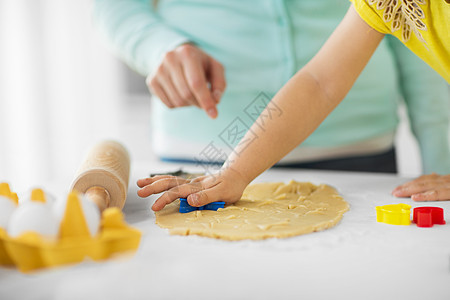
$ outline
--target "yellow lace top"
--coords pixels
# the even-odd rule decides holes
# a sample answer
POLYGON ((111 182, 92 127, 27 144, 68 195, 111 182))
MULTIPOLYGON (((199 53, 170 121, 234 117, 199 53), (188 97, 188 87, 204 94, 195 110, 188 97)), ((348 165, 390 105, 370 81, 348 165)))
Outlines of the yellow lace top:
POLYGON ((350 0, 353 4, 360 17, 370 26, 381 33, 393 35, 403 42, 409 49, 426 62, 450 83, 450 4, 445 0, 350 0))

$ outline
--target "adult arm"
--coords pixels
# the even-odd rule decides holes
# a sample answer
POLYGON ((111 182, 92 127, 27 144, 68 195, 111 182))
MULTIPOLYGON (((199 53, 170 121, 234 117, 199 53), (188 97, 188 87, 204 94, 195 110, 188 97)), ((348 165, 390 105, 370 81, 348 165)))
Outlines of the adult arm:
POLYGON ((181 44, 189 42, 189 39, 181 33, 167 25, 163 21, 156 13, 151 0, 94 0, 93 5, 93 14, 94 20, 97 26, 110 43, 119 56, 131 67, 142 75, 147 76, 152 70, 156 70, 161 61, 163 54, 181 44))
POLYGON ((99 28, 110 42, 118 55, 131 67, 142 75, 147 76, 147 85, 152 93, 160 98, 167 107, 171 108, 194 105, 203 109, 212 119, 217 116, 216 106, 226 86, 223 66, 213 58, 197 47, 191 44, 189 38, 162 20, 153 7, 151 0, 94 0, 94 18, 99 28))
POLYGON ((437 201, 450 199, 450 174, 450 164, 449 134, 450 122, 450 89, 445 80, 398 41, 392 37, 387 38, 396 60, 399 73, 399 82, 409 117, 411 129, 418 142, 420 148, 423 172, 427 174, 396 187, 392 192, 395 197, 410 197, 415 201, 437 201))

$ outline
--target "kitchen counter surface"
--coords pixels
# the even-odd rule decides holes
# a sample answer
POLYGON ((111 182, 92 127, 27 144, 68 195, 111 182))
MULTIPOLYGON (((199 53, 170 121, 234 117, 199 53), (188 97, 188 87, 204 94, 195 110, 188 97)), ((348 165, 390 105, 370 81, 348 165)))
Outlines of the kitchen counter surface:
MULTIPOLYGON (((378 174, 272 169, 257 178, 254 182, 295 180, 329 184, 335 187, 351 205, 350 209, 336 227, 321 232, 284 239, 230 242, 195 236, 170 236, 167 230, 155 226, 155 217, 150 207, 157 196, 141 199, 136 195, 136 180, 151 173, 178 169, 178 165, 160 163, 152 164, 141 162, 132 168, 128 199, 124 210, 127 222, 143 232, 141 244, 134 256, 124 256, 102 262, 86 261, 78 265, 24 274, 14 269, 0 268, 0 299, 259 299, 434 299, 450 299, 450 202, 415 203, 408 199, 399 199, 390 195, 391 189, 409 179, 385 174, 378 174), (435 225, 431 228, 419 228, 414 224, 407 226, 395 226, 376 222, 375 206, 396 203, 407 203, 413 207, 426 206, 436 206, 444 208, 447 225, 435 225)), ((200 171, 194 167, 186 167, 190 171, 200 171)))

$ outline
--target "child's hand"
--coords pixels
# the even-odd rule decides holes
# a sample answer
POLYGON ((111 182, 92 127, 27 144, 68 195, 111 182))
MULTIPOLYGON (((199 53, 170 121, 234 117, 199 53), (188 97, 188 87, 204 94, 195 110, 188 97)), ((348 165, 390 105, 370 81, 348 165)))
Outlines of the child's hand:
POLYGON ((179 198, 187 198, 189 205, 197 207, 218 201, 223 201, 228 204, 233 203, 239 200, 244 190, 248 183, 239 174, 228 169, 227 172, 223 171, 218 174, 203 176, 190 180, 174 176, 166 175, 160 175, 138 180, 137 185, 141 188, 138 192, 139 197, 146 197, 157 193, 166 192, 156 200, 151 209, 157 212, 170 203, 179 198))
POLYGON ((399 186, 393 190, 392 194, 397 197, 411 197, 412 200, 417 201, 431 201, 450 200, 450 174, 446 175, 439 175, 434 173, 429 175, 424 175, 416 179, 399 186))

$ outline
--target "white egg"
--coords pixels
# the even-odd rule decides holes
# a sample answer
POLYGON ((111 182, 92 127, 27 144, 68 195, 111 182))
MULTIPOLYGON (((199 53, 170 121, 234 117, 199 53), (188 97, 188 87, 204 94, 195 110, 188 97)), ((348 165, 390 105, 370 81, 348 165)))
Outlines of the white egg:
MULTIPOLYGON (((100 212, 96 204, 83 195, 81 198, 81 205, 86 222, 91 236, 95 236, 99 230, 101 217, 100 212)), ((64 216, 67 202, 66 200, 57 200, 53 207, 53 211, 58 221, 61 222, 64 216)))
POLYGON ((65 212, 66 203, 66 199, 62 199, 62 198, 56 200, 52 207, 52 210, 55 216, 58 221, 58 223, 61 223, 63 217, 65 212))
POLYGON ((29 202, 21 205, 14 211, 10 218, 7 228, 8 234, 13 237, 16 237, 28 231, 36 232, 47 238, 56 239, 59 231, 59 223, 51 210, 48 206, 41 203, 29 202))
POLYGON ((85 196, 83 196, 82 199, 82 205, 87 224, 90 232, 92 236, 94 236, 98 233, 100 226, 101 215, 98 206, 92 201, 85 196))
POLYGON ((6 229, 11 215, 14 211, 16 208, 16 204, 9 198, 2 196, 0 196, 0 228, 2 228, 6 229))

